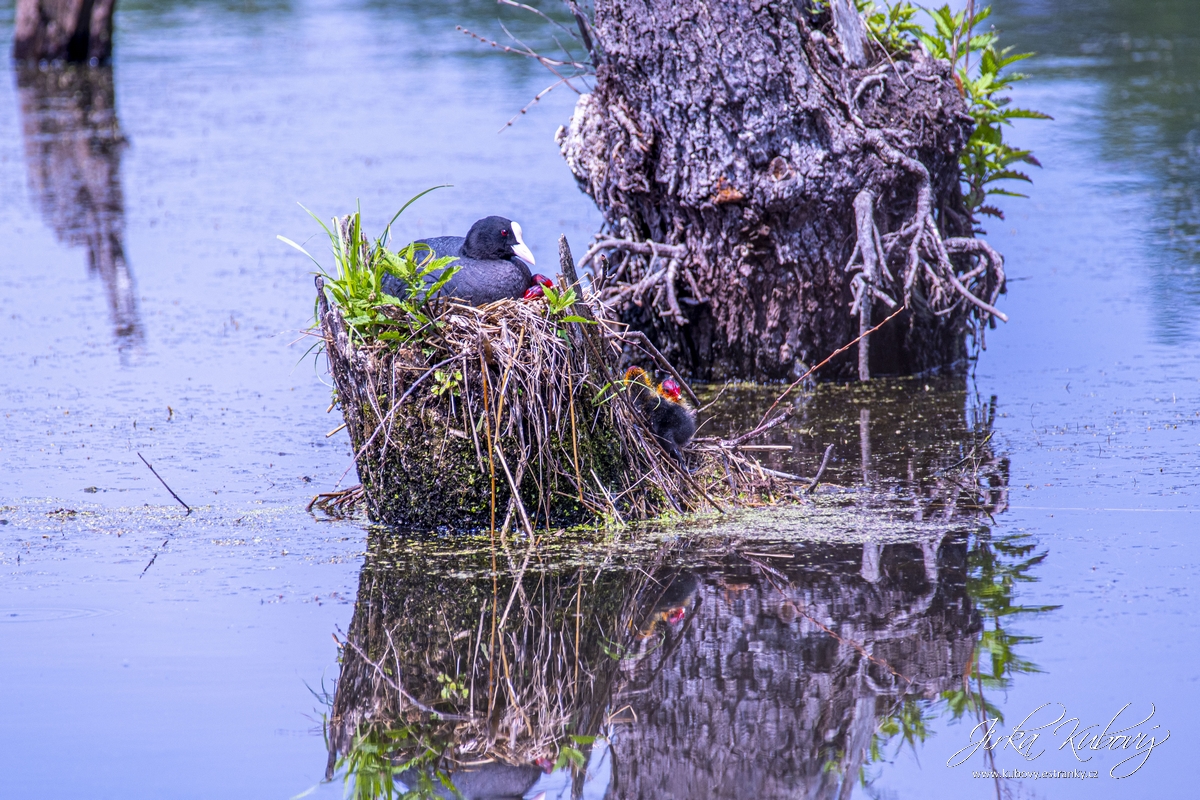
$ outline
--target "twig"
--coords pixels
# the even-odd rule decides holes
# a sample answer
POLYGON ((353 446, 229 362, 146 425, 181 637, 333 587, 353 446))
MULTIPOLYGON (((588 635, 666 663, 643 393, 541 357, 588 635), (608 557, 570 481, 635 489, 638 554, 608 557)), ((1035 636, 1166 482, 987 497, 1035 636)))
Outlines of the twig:
POLYGON ((812 481, 806 489, 804 494, 812 494, 815 490, 825 470, 830 458, 833 447, 831 443, 826 449, 817 472, 812 481))
POLYGON ((413 382, 400 398, 394 405, 393 408, 397 408, 401 406, 405 400, 416 388, 420 384, 437 370, 446 365, 465 356, 459 354, 446 359, 431 367, 417 379, 413 382))
POLYGON ((560 85, 565 84, 570 86, 569 79, 564 77, 542 90, 528 103, 523 107, 496 132, 500 133, 512 125, 522 115, 526 114, 530 108, 540 102, 542 98, 560 85))
POLYGON ((185 516, 190 515, 192 510, 169 486, 157 472, 151 464, 144 458, 140 452, 136 452, 138 456, 160 482, 167 490, 186 510, 185 516))
POLYGON ((789 409, 768 422, 761 424, 754 429, 737 437, 732 440, 722 442, 722 445, 728 447, 737 447, 743 443, 762 434, 771 429, 785 422, 795 414, 794 409, 789 409))
POLYGON ((741 444, 743 445, 738 445, 736 449, 744 451, 758 450, 765 451, 791 451, 795 448, 791 445, 753 445, 741 444))
POLYGON ((730 385, 730 381, 726 381, 721 388, 713 398, 712 400, 696 409, 697 413, 703 412, 704 411, 716 404, 726 391, 730 385))
POLYGON ((682 245, 671 245, 650 241, 640 242, 616 238, 604 238, 592 244, 577 265, 578 269, 584 269, 589 262, 603 250, 614 249, 635 253, 641 255, 660 256, 665 255, 675 258, 682 258, 686 253, 686 247, 682 245))
POLYGON ((878 330, 901 313, 908 307, 906 303, 877 325, 861 334, 856 338, 842 347, 837 349, 822 361, 811 368, 784 390, 776 399, 763 417, 760 425, 789 393, 818 369, 830 362, 833 358, 854 346, 862 338, 878 330))
POLYGON ((797 475, 774 470, 764 467, 761 464, 755 463, 755 468, 760 470, 767 475, 789 481, 796 482, 803 482, 807 479, 797 475))
POLYGON ((590 69, 590 65, 581 62, 550 59, 530 50, 523 50, 505 45, 476 34, 462 26, 456 26, 457 30, 481 42, 506 52, 531 58, 548 67, 569 66, 585 72, 590 69))
POLYGON ((163 544, 160 547, 153 555, 141 574, 140 573, 139 578, 141 578, 155 562, 157 558, 157 556, 161 551, 162 547, 165 546, 167 540, 164 540, 163 544))
POLYGON ((603 59, 593 41, 590 30, 591 26, 584 13, 578 6, 575 0, 568 0, 569 7, 575 19, 584 45, 589 55, 593 69, 601 63, 603 59))
POLYGON ((519 8, 534 14, 540 17, 545 21, 558 28, 573 38, 578 39, 580 38, 573 32, 538 9, 532 6, 512 0, 497 0, 497 4, 519 8))
MULTIPOLYGON (((582 298, 582 288, 574 260, 565 234, 559 236, 560 268, 571 286, 579 286, 579 297, 571 309, 578 315, 590 322, 598 322, 590 307, 582 298)), ((593 325, 570 323, 577 326, 594 363, 593 367, 608 385, 613 382, 613 377, 609 372, 602 345, 603 340, 598 332, 592 330, 593 325)))
POLYGON ((364 490, 361 484, 343 490, 319 493, 312 498, 305 508, 306 512, 311 513, 313 508, 317 507, 327 512, 331 510, 340 512, 364 499, 364 490))

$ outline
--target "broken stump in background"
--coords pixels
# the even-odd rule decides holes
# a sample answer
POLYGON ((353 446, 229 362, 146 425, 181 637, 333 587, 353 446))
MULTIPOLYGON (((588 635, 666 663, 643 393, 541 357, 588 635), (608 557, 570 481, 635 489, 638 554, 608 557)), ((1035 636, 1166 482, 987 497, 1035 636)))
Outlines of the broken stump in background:
POLYGON ((28 62, 52 61, 100 64, 109 60, 112 53, 113 15, 116 0, 16 0, 13 60, 28 62))

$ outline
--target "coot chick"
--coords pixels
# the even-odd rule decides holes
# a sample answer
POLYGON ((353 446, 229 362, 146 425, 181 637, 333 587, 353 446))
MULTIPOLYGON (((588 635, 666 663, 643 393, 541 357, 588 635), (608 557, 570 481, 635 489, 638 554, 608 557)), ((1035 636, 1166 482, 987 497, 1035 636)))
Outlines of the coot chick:
POLYGON ((532 277, 532 285, 525 292, 523 296, 523 300, 534 300, 545 296, 544 289, 555 286, 552 280, 541 274, 534 274, 532 277))
MULTIPOLYGON (((523 241, 521 225, 500 216, 489 216, 473 224, 466 237, 448 236, 417 240, 431 248, 434 258, 454 256, 458 259, 450 264, 459 268, 441 290, 441 294, 478 306, 505 298, 520 299, 532 283, 532 274, 522 259, 534 265, 535 259, 523 241)), ((388 273, 382 278, 383 292, 396 297, 405 297, 405 283, 388 273)), ((432 283, 443 274, 440 270, 428 276, 427 281, 432 283)), ((422 252, 417 255, 422 260, 430 254, 422 252)))
POLYGON ((635 401, 646 419, 651 432, 676 460, 683 464, 682 448, 691 441, 696 431, 695 413, 681 399, 681 388, 674 379, 667 378, 655 389, 644 371, 636 366, 626 371, 625 380, 632 383, 635 401))

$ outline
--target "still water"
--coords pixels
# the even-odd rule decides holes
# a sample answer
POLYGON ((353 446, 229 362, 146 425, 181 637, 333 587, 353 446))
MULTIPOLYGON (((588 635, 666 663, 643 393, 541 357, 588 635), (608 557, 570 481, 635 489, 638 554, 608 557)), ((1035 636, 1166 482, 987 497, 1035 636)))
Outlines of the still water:
MULTIPOLYGON (((9 693, 0 717, 0 795, 193 798, 335 797, 357 720, 396 708, 397 688, 376 665, 400 668, 406 691, 450 708, 494 708, 493 724, 477 730, 455 720, 405 729, 411 740, 505 754, 525 767, 460 766, 455 780, 472 797, 1131 797, 1188 795, 1200 690, 1196 661, 1200 440, 1200 203, 1200 22, 1187 2, 998 2, 994 22, 1018 48, 1039 51, 1017 100, 1056 117, 1015 131, 1042 161, 1028 200, 1011 200, 987 236, 1007 256, 1009 324, 993 332, 971 378, 819 387, 764 460, 809 474, 826 444, 836 446, 827 488, 801 509, 741 512, 688 527, 500 547, 494 574, 490 541, 390 537, 362 522, 304 513, 313 493, 353 481, 348 443, 337 427, 322 366, 306 355, 313 294, 308 264, 274 238, 277 233, 324 247, 302 205, 325 217, 361 206, 376 227, 417 190, 449 182, 405 214, 403 236, 457 233, 490 212, 520 220, 536 256, 551 260, 559 232, 581 244, 600 223, 551 143, 576 95, 558 88, 502 133, 496 132, 550 81, 535 63, 499 56, 455 30, 455 24, 502 36, 492 3, 121 3, 113 69, 81 75, 9 71, 0 89, 0 327, 7 359, 0 391, 0 667, 9 693), (1025 727, 1077 716, 1088 735, 1126 726, 1162 741, 1135 775, 1114 751, 1072 753, 1067 730, 1042 729, 1032 762, 1008 746, 955 763, 981 716, 1002 716, 997 739, 1047 702, 1025 727), (1095 771, 1097 779, 973 778, 989 769, 1095 771), (187 516, 138 458, 140 452, 194 510, 187 516), (586 768, 544 771, 564 744, 586 768)), ((728 430, 772 401, 770 388, 728 388, 713 409, 709 430, 728 430)), ((504 10, 510 30, 542 47, 550 42, 544 28, 504 10)), ((0 41, 11 41, 12 6, 0 7, 0 41)), ((421 784, 419 765, 400 778, 421 784)))

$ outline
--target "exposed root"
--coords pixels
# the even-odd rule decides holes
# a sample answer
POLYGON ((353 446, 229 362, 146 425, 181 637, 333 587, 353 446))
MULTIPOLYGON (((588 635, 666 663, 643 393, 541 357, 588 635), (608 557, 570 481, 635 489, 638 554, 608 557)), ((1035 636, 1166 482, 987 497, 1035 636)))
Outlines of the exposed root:
POLYGON ((857 240, 847 270, 861 269, 850 282, 853 296, 851 311, 858 314, 860 338, 858 349, 858 371, 860 380, 869 380, 869 337, 867 333, 871 327, 874 302, 876 298, 883 300, 890 308, 895 308, 896 302, 880 289, 885 274, 889 283, 893 280, 886 266, 886 258, 874 218, 874 195, 865 188, 856 197, 854 204, 856 214, 857 240), (861 259, 861 265, 856 265, 856 259, 861 259))
MULTIPOLYGON (((612 315, 647 331, 664 350, 702 374, 708 370, 700 352, 762 353, 763 369, 779 377, 784 367, 830 350, 853 335, 853 328, 824 318, 812 321, 810 293, 820 293, 820 309, 841 301, 843 285, 854 295, 849 309, 860 334, 870 328, 880 307, 908 306, 906 324, 912 334, 898 344, 904 364, 934 366, 965 355, 960 343, 969 330, 981 346, 983 329, 1007 318, 995 303, 1005 284, 1002 258, 983 241, 958 236, 970 229, 967 211, 957 204, 955 147, 962 147, 966 135, 931 136, 928 129, 962 126, 964 113, 951 108, 953 101, 918 82, 945 88, 950 77, 917 50, 910 60, 883 62, 867 70, 848 70, 840 82, 818 68, 812 73, 830 96, 823 108, 840 146, 837 161, 848 165, 837 179, 824 162, 806 164, 785 153, 751 169, 731 168, 728 176, 705 165, 645 152, 650 128, 625 102, 629 90, 617 81, 580 101, 569 127, 559 130, 558 143, 574 174, 606 215, 605 228, 580 261, 580 269, 591 267, 602 254, 613 260, 597 293, 612 315), (852 255, 848 260, 830 229, 845 226, 842 219, 823 227, 806 221, 847 212, 853 207, 852 255), (844 267, 846 271, 815 289, 808 277, 844 267), (817 240, 796 242, 797 229, 810 230, 817 240), (738 215, 724 211, 731 202, 741 207, 738 215), (764 311, 746 307, 751 297, 764 311), (751 342, 756 333, 771 344, 751 342), (903 107, 912 94, 916 109, 903 107), (794 302, 788 292, 793 285, 799 292, 794 302), (712 299, 728 283, 731 291, 712 299)), ((655 130, 659 147, 686 153, 690 132, 655 130)), ((859 378, 870 378, 869 338, 859 347, 859 378)), ((717 374, 743 372, 740 364, 721 364, 717 374)), ((658 87, 636 85, 660 101, 658 87)), ((719 145, 701 138, 700 154, 719 145)), ((807 60, 821 64, 826 55, 813 51, 807 60)))
POLYGON ((617 251, 656 256, 666 255, 676 258, 682 258, 686 253, 686 249, 682 246, 665 244, 648 240, 640 242, 611 237, 603 237, 594 243, 580 260, 577 269, 584 270, 594 258, 604 251, 617 251))
MULTIPOLYGON (((915 301, 918 295, 925 300, 925 310, 939 316, 964 311, 959 304, 964 301, 972 307, 965 310, 979 329, 994 317, 1006 322, 1009 318, 992 305, 1006 287, 1002 257, 984 241, 965 237, 944 239, 933 214, 930 175, 924 164, 905 154, 890 142, 886 134, 902 140, 903 132, 869 128, 852 109, 850 119, 862 130, 864 139, 884 161, 912 173, 918 180, 915 214, 898 231, 881 237, 875 221, 875 196, 866 188, 856 197, 855 206, 858 236, 848 269, 862 269, 855 277, 852 310, 860 315, 860 332, 869 328, 873 301, 877 297, 893 308, 896 302, 881 288, 888 287, 902 295, 904 303, 911 307, 921 307, 915 301), (892 253, 902 248, 905 256, 902 286, 897 284, 887 267, 892 253), (959 267, 949 257, 950 252, 968 256, 959 267)), ((859 351, 859 379, 870 379, 867 365, 868 339, 864 338, 859 351)), ((867 86, 881 76, 867 75, 853 94, 855 105, 867 86)))

